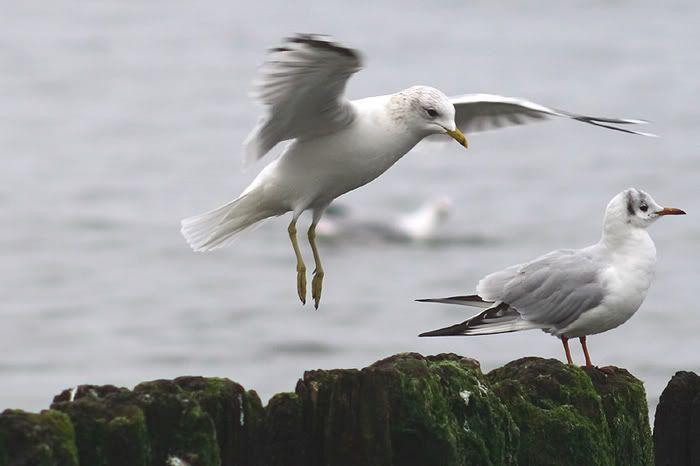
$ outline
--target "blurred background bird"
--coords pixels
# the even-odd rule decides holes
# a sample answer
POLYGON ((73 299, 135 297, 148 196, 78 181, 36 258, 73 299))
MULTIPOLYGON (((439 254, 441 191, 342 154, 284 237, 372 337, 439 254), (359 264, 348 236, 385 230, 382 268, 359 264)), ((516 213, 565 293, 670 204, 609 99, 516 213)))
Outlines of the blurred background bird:
POLYGON ((451 199, 447 196, 439 196, 426 201, 416 209, 396 216, 390 219, 379 217, 361 216, 353 213, 351 207, 341 203, 334 203, 327 209, 323 218, 319 221, 316 230, 320 241, 326 241, 336 244, 341 241, 346 241, 370 243, 393 242, 429 242, 435 244, 441 244, 455 240, 446 236, 441 228, 449 218, 453 205, 451 199))

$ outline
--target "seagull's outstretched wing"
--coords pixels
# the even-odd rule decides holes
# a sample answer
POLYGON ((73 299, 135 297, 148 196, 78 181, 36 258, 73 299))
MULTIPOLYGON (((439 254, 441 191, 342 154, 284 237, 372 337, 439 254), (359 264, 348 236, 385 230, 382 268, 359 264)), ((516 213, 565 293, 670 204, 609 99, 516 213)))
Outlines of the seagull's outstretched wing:
POLYGON ((523 99, 487 94, 467 94, 449 98, 455 107, 456 112, 455 119, 457 127, 465 133, 475 133, 500 128, 505 126, 522 125, 554 117, 565 117, 597 126, 633 134, 648 136, 654 136, 653 134, 641 132, 619 127, 612 125, 619 125, 642 124, 647 122, 642 120, 595 117, 576 114, 551 108, 523 99))
POLYGON ((353 107, 343 95, 348 78, 362 67, 361 57, 357 51, 332 42, 329 37, 320 35, 298 34, 284 40, 281 45, 270 50, 267 59, 262 66, 255 84, 254 96, 266 106, 266 111, 248 137, 245 143, 244 163, 249 163, 262 157, 279 142, 300 137, 311 137, 329 133, 349 124, 354 117, 353 107))

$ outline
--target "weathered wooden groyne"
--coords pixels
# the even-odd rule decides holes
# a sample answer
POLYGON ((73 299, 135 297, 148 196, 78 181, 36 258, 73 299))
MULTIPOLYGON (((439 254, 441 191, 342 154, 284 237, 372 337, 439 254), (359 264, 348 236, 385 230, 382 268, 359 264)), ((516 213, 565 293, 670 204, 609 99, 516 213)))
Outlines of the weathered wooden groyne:
POLYGON ((143 382, 132 390, 110 386, 81 385, 74 394, 67 390, 56 396, 50 408, 38 414, 9 409, 0 414, 0 466, 125 466, 187 465, 194 466, 283 466, 544 465, 673 465, 700 464, 700 376, 686 372, 677 373, 665 391, 658 406, 653 438, 649 424, 647 402, 642 382, 625 370, 613 367, 588 369, 569 366, 553 359, 523 358, 484 374, 475 360, 451 354, 424 357, 412 352, 387 357, 363 369, 312 370, 305 373, 293 392, 276 394, 264 407, 257 394, 228 379, 191 377, 143 382))

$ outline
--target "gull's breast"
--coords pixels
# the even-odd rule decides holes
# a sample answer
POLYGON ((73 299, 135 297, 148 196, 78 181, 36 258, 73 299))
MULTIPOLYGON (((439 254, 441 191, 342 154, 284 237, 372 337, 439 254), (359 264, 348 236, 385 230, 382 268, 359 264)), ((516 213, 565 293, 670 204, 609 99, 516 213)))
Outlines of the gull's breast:
POLYGON ((399 126, 386 121, 380 108, 365 108, 358 112, 355 118, 347 127, 326 135, 293 142, 280 159, 276 171, 284 174, 284 178, 306 194, 315 191, 314 197, 324 196, 329 201, 338 196, 361 186, 373 180, 382 174, 419 142, 417 137, 399 126))
POLYGON ((652 281, 655 269, 655 250, 652 243, 652 248, 645 248, 637 249, 634 254, 619 253, 614 256, 611 265, 601 272, 600 278, 606 289, 604 300, 599 306, 583 313, 579 318, 566 328, 556 333, 572 337, 601 333, 617 327, 629 320, 639 309, 646 296, 652 281))

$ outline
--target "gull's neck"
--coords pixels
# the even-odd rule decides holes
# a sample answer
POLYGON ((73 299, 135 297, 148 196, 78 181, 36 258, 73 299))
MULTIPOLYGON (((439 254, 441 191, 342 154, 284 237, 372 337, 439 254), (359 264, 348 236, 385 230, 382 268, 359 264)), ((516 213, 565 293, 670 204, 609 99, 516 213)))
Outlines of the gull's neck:
POLYGON ((602 237, 597 247, 606 259, 608 266, 603 274, 607 286, 619 290, 619 294, 624 297, 615 305, 618 310, 626 308, 630 315, 637 309, 646 295, 655 271, 656 261, 656 249, 654 243, 646 229, 626 222, 624 218, 619 217, 612 219, 605 218, 602 237))
POLYGON ((641 261, 651 264, 655 263, 656 253, 655 245, 648 232, 645 228, 634 226, 628 223, 624 223, 618 218, 606 218, 604 224, 602 237, 599 244, 604 245, 613 255, 628 256, 632 256, 637 258, 641 261))

